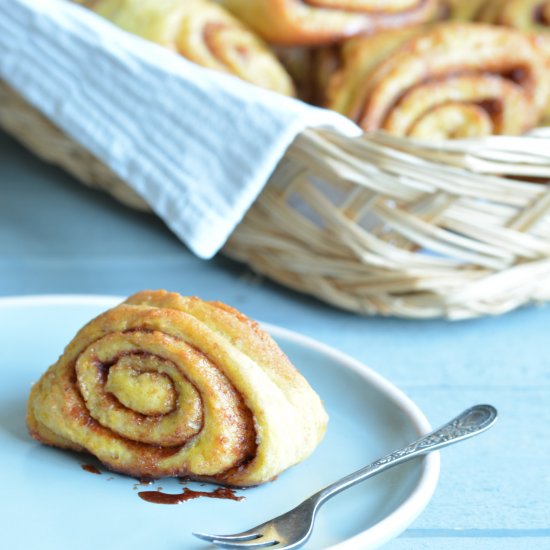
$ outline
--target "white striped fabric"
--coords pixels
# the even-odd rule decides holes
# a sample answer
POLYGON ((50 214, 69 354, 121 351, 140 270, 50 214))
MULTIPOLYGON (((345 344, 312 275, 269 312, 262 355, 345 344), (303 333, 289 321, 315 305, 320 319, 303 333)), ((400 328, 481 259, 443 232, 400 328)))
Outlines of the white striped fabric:
POLYGON ((189 248, 201 258, 210 258, 219 250, 258 195, 294 137, 306 127, 331 127, 349 135, 358 135, 359 129, 338 114, 308 106, 298 101, 255 87, 230 76, 198 67, 173 53, 122 31, 80 6, 61 0, 0 0, 0 76, 76 141, 85 147, 134 188, 189 248))

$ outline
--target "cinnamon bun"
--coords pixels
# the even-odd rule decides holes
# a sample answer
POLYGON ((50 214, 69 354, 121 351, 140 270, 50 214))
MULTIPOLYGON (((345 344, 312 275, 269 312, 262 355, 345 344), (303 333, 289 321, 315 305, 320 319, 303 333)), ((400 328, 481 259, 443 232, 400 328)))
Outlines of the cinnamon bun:
POLYGON ((84 0, 83 4, 125 30, 159 44, 176 52, 193 62, 208 68, 232 74, 244 80, 286 95, 294 95, 294 86, 290 77, 265 43, 241 22, 222 7, 209 0, 84 0))
POLYGON ((284 470, 309 456, 323 437, 328 419, 320 399, 268 334, 256 323, 229 306, 164 291, 143 291, 118 306, 98 316, 80 330, 57 361, 32 388, 28 406, 27 423, 32 436, 45 444, 91 453, 112 470, 138 477, 176 476, 210 480, 232 486, 256 485, 273 479, 284 470))
POLYGON ((543 51, 536 38, 508 28, 472 23, 445 23, 429 28, 419 28, 381 33, 372 37, 354 39, 345 50, 344 68, 331 79, 327 106, 352 118, 366 131, 381 129, 396 135, 423 138, 453 138, 499 134, 520 134, 535 126, 541 119, 550 95, 550 80, 543 51))
POLYGON ((272 43, 288 45, 317 45, 333 43, 344 38, 362 34, 371 34, 384 29, 405 27, 433 20, 438 15, 438 0, 255 0, 251 2, 247 0, 220 0, 220 2, 268 41, 272 43))

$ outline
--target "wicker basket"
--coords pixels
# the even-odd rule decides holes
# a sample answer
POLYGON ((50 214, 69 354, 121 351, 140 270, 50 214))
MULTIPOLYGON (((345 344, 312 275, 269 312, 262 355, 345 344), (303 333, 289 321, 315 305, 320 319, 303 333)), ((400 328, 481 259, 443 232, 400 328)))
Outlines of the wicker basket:
MULTIPOLYGON (((550 300, 550 187, 539 181, 550 178, 550 131, 542 130, 530 137, 499 137, 431 145, 377 133, 352 140, 332 132, 307 130, 296 139, 271 177, 264 191, 225 245, 224 254, 248 263, 254 270, 292 288, 309 293, 339 307, 356 312, 418 318, 443 317, 461 319, 506 312, 527 303, 550 300)), ((69 138, 7 86, 0 82, 0 125, 43 159, 61 166, 83 183, 106 190, 130 207, 148 209, 144 201, 102 163, 69 138)))

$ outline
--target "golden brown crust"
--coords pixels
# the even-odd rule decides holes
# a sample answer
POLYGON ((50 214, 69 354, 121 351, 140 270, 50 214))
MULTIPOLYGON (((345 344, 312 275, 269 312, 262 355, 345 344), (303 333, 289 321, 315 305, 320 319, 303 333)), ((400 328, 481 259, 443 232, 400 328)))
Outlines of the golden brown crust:
POLYGON ((351 117, 366 131, 381 129, 397 135, 426 138, 465 137, 492 133, 519 134, 535 126, 539 121, 550 94, 550 82, 543 53, 536 39, 511 29, 480 24, 448 23, 429 27, 382 33, 374 37, 354 39, 347 47, 344 67, 331 83, 327 106, 351 117))
POLYGON ((384 29, 405 27, 433 20, 438 14, 438 0, 256 0, 252 3, 248 0, 221 0, 224 5, 268 41, 275 44, 292 45, 315 45, 330 44, 347 37, 374 33, 384 29))
MULTIPOLYGON (((476 14, 476 20, 498 25, 502 25, 517 29, 535 36, 546 59, 546 70, 550 75, 550 0, 487 0, 476 14)), ((550 100, 546 107, 542 124, 550 124, 550 100)))
POLYGON ((50 445, 91 452, 113 470, 139 477, 173 476, 215 480, 230 485, 255 485, 273 478, 286 468, 308 456, 323 436, 327 418, 319 398, 270 337, 254 322, 236 310, 218 302, 209 302, 164 291, 145 291, 130 297, 127 301, 95 318, 79 331, 62 355, 33 388, 29 399, 27 420, 31 436, 50 445))

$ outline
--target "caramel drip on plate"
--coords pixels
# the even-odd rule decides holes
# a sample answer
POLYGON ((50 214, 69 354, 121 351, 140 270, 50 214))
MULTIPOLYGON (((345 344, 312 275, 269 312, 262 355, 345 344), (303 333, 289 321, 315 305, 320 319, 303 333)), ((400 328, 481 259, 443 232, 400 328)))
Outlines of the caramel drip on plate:
POLYGON ((159 504, 176 504, 202 497, 218 499, 222 499, 240 501, 246 497, 235 495, 234 491, 227 487, 219 487, 212 492, 198 491, 192 490, 188 488, 184 488, 182 493, 176 494, 165 493, 160 491, 142 491, 138 493, 139 497, 148 502, 159 504))

